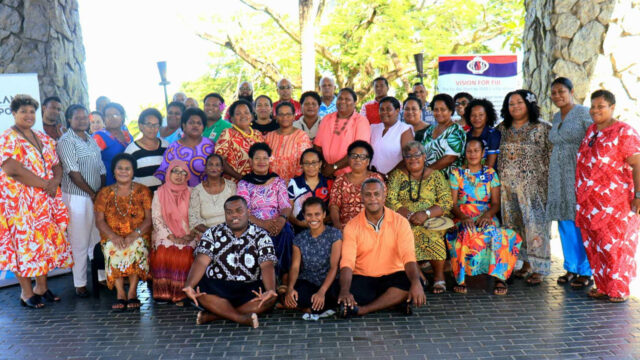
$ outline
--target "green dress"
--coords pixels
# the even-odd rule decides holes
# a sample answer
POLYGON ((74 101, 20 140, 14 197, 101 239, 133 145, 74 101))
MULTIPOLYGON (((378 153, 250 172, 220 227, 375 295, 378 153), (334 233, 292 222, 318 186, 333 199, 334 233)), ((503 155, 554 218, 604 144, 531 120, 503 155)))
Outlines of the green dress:
MULTIPOLYGON (((395 170, 390 174, 388 185, 388 193, 386 204, 392 210, 397 211, 404 206, 411 212, 424 211, 435 205, 440 206, 443 210, 446 217, 449 213, 452 207, 452 198, 450 186, 443 173, 439 171, 435 171, 427 178, 421 181, 421 187, 419 180, 409 180, 409 176, 401 170, 395 170), (415 199, 418 194, 418 188, 420 188, 419 195, 419 199, 415 199), (412 197, 417 201, 412 201, 412 197)), ((446 231, 439 231, 429 230, 420 225, 416 226, 412 225, 415 241, 416 257, 418 261, 433 260, 445 260, 447 253, 444 237, 446 231)))

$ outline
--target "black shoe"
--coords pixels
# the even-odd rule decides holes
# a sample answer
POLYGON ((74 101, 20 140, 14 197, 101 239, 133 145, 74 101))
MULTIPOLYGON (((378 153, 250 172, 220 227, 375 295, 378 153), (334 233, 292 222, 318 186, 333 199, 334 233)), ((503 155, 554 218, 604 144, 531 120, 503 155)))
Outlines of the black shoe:
POLYGON ((47 301, 50 302, 57 302, 61 301, 61 298, 56 295, 49 289, 47 289, 44 294, 39 295, 47 301))
POLYGON ((81 288, 76 288, 76 289, 75 293, 77 297, 82 298, 86 298, 90 297, 91 294, 90 293, 85 287, 81 288), (84 290, 79 290, 79 289, 83 289, 84 290))
POLYGON ((44 307, 44 305, 42 302, 41 296, 36 294, 33 295, 33 296, 26 300, 26 301, 21 298, 20 299, 20 303, 23 307, 27 307, 35 309, 40 309, 44 307))

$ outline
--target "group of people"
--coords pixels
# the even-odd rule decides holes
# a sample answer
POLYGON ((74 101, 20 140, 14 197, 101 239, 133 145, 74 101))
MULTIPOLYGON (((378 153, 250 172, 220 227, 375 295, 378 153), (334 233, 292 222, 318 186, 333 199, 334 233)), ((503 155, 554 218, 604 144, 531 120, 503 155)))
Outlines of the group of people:
POLYGON ((104 280, 109 288, 117 288, 113 310, 139 309, 138 282, 150 280, 154 301, 182 305, 188 299, 200 308, 197 324, 223 318, 258 327, 258 314, 278 306, 304 311, 304 319, 316 320, 336 313, 343 318, 393 307, 406 314, 426 302, 424 267, 433 269, 432 294, 447 292, 444 275, 448 261, 455 279, 454 293, 467 293, 466 277, 486 274, 494 279, 493 294, 507 295, 506 280, 513 275, 535 287, 550 273, 550 223, 558 221, 567 273, 556 280, 580 289, 596 283, 589 296, 614 302, 626 301, 634 275, 640 206, 640 137, 632 127, 614 118, 615 96, 604 89, 591 94, 591 109, 574 103, 571 80, 559 77, 552 84, 551 98, 559 110, 550 123, 541 119, 536 95, 526 89, 508 92, 498 115, 492 102, 466 94, 437 94, 428 103, 426 87, 418 82, 403 103, 388 94, 390 84, 383 77, 373 80, 375 98, 356 111, 357 95, 350 87, 338 90, 329 76, 319 82, 320 93, 305 91, 298 101, 292 99, 292 83, 285 78, 277 83, 278 102, 262 94, 254 99, 250 82, 240 83, 237 99, 227 109, 224 98, 215 92, 204 97, 202 110, 180 92, 168 106, 166 120, 157 109, 144 109, 137 120, 142 135, 135 141, 125 127, 126 112, 121 105, 100 97, 95 113, 76 103, 64 111, 66 132, 55 122, 63 107, 56 97, 43 101, 44 133, 32 129, 39 103, 27 95, 15 95, 10 107, 16 123, 0 136, 0 189, 0 268, 14 272, 21 285, 20 304, 37 309, 60 298, 47 287, 47 273, 55 268, 71 268, 77 296, 87 297, 87 263, 99 243, 105 258, 104 280))

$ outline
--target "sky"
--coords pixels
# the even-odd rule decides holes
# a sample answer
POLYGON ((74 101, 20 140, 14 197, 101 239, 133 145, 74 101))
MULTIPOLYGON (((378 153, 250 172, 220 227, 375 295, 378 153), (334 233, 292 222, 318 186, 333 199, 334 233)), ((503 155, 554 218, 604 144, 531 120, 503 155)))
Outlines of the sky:
MULTIPOLYGON (((171 83, 167 88, 169 101, 182 82, 196 79, 208 72, 209 53, 217 46, 196 36, 196 28, 202 28, 202 22, 197 21, 213 14, 223 14, 237 11, 247 7, 236 0, 185 0, 181 1, 169 0, 111 0, 107 1, 79 0, 79 11, 86 56, 85 66, 87 74, 91 107, 95 107, 95 98, 104 95, 124 106, 129 120, 136 119, 142 107, 164 104, 164 95, 157 66, 158 61, 167 61, 167 78, 171 83)), ((290 6, 291 0, 265 2, 279 10, 297 8, 290 6)))

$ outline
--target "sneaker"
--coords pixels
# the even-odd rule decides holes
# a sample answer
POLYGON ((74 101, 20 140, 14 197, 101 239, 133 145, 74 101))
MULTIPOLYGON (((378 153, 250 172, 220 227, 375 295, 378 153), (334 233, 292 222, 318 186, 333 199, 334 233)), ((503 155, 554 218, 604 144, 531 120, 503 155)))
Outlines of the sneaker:
POLYGON ((316 314, 305 313, 304 315, 303 313, 302 319, 306 321, 318 321, 320 317, 320 315, 316 314))
POLYGON ((330 317, 336 314, 336 312, 334 310, 330 309, 323 312, 324 313, 319 314, 319 318, 325 318, 330 317))

